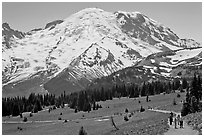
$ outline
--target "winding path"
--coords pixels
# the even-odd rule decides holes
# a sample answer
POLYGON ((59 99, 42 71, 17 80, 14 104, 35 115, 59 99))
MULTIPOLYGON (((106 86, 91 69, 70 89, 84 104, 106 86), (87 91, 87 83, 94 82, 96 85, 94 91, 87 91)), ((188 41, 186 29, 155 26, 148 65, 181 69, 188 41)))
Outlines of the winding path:
MULTIPOLYGON (((168 120, 169 127, 170 127, 168 131, 163 134, 166 135, 199 135, 199 132, 195 130, 193 130, 184 120, 184 128, 178 128, 178 125, 176 130, 174 124, 172 125, 171 126, 168 120)), ((162 110, 154 109, 150 109, 148 110, 157 112, 166 113, 170 113, 172 112, 177 115, 181 115, 182 114, 177 112, 171 111, 162 110)))

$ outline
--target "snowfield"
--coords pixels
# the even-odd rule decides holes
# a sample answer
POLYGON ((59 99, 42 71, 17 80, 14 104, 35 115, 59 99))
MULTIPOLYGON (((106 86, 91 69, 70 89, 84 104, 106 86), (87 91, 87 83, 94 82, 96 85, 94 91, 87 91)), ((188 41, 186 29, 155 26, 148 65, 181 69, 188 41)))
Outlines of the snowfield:
POLYGON ((171 62, 172 64, 176 64, 178 60, 180 61, 192 58, 199 54, 200 52, 201 54, 202 48, 197 48, 199 49, 194 49, 190 50, 192 49, 187 49, 176 52, 176 55, 172 56, 168 57, 170 56, 167 57, 171 58, 171 62))

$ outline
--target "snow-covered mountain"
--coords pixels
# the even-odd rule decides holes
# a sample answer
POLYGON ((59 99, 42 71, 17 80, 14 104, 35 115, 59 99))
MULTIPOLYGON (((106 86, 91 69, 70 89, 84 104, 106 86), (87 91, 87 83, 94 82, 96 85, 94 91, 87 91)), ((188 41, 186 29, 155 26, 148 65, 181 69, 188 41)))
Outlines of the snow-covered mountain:
MULTIPOLYGON (((20 33, 22 37, 12 36, 12 40, 7 42, 9 48, 4 48, 2 52, 3 56, 2 61, 3 87, 3 93, 18 89, 20 90, 24 83, 30 83, 32 87, 27 87, 25 90, 32 92, 36 89, 43 91, 47 90, 48 92, 60 94, 64 91, 69 92, 79 90, 85 88, 92 80, 105 76, 107 76, 119 70, 138 64, 147 57, 152 54, 175 50, 180 50, 187 47, 196 47, 200 46, 199 43, 191 44, 192 41, 187 40, 184 42, 173 32, 168 28, 140 13, 136 12, 131 13, 118 11, 119 12, 112 13, 96 8, 89 8, 80 11, 63 20, 54 21, 47 24, 44 29, 35 29, 27 33, 20 33), (39 84, 32 84, 29 81, 36 81, 33 79, 39 79, 35 82, 39 84)), ((3 38, 7 37, 5 34, 3 38)), ((5 30, 3 26, 3 31, 5 30)))

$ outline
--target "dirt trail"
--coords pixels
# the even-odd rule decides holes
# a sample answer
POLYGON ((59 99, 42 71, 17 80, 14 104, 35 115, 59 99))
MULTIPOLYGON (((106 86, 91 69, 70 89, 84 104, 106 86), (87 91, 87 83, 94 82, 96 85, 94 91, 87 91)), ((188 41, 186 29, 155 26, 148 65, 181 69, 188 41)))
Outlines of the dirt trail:
MULTIPOLYGON (((38 121, 40 120, 37 120, 33 121, 29 121, 25 122, 21 121, 2 121, 3 124, 22 124, 37 123, 59 123, 65 121, 63 120, 44 120, 38 121)), ((89 120, 93 120, 97 122, 110 120, 109 118, 113 115, 109 115, 111 116, 108 115, 106 116, 102 116, 90 118, 80 118, 72 120, 67 119, 68 123, 70 121, 77 122, 75 121, 89 120)))
MULTIPOLYGON (((168 123, 170 127, 170 128, 166 133, 165 131, 164 135, 199 135, 199 132, 195 130, 193 130, 184 120, 184 128, 179 128, 177 124, 177 129, 175 129, 174 121, 172 125, 171 126, 168 120, 168 123)), ((177 115, 181 115, 180 113, 171 111, 162 110, 154 109, 150 109, 150 111, 152 111, 164 113, 168 113, 170 114, 172 112, 177 115)))

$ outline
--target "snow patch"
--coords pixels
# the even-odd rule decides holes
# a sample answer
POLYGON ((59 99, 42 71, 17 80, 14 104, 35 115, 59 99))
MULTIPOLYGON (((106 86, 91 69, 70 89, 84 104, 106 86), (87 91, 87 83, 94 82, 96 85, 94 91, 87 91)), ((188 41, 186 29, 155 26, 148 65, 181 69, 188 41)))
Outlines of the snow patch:
POLYGON ((151 63, 155 63, 155 60, 154 59, 150 59, 151 63))

